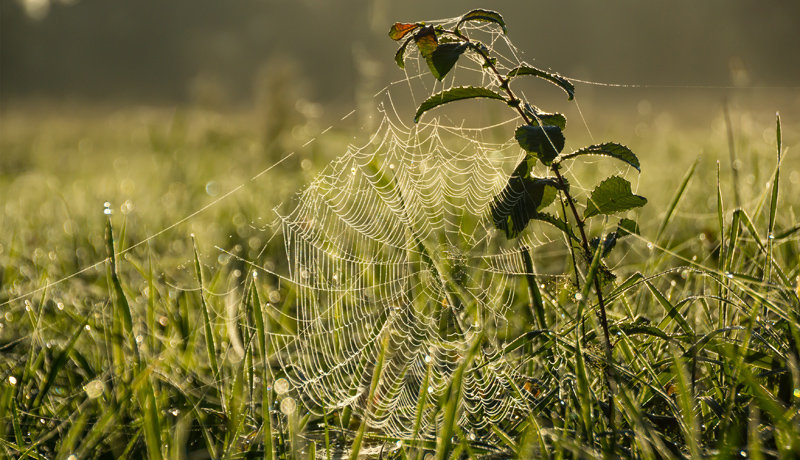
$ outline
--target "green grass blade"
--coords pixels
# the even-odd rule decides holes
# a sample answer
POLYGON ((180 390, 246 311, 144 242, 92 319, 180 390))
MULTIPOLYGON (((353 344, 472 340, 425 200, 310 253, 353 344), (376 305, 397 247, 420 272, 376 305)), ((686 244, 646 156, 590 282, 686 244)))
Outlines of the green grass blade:
POLYGON ((133 326, 131 310, 117 273, 117 265, 114 244, 113 229, 110 216, 107 217, 105 229, 105 238, 106 250, 109 263, 107 272, 111 288, 114 313, 112 319, 112 333, 114 345, 114 354, 118 375, 124 375, 129 367, 122 344, 127 336, 134 358, 136 369, 140 368, 140 360, 138 348, 133 330, 133 326))
POLYGON ((415 412, 415 419, 412 432, 412 447, 419 448, 419 440, 421 425, 427 402, 428 388, 432 372, 433 360, 430 360, 426 368, 425 376, 419 390, 416 409, 415 412))
POLYGON ((203 326, 207 353, 212 373, 218 389, 220 400, 224 401, 223 393, 220 380, 220 371, 217 360, 215 342, 209 307, 205 299, 203 277, 196 242, 192 234, 193 249, 194 251, 194 263, 195 273, 199 286, 199 296, 201 304, 201 311, 203 318, 203 326))
POLYGON ((252 296, 253 314, 260 354, 262 361, 263 372, 262 377, 261 407, 262 411, 262 426, 264 449, 264 460, 272 460, 274 455, 273 449, 272 428, 270 408, 271 406, 271 391, 267 382, 272 378, 269 365, 269 357, 267 341, 267 330, 266 326, 267 322, 264 318, 263 306, 260 297, 257 285, 254 279, 251 291, 252 296))
POLYGON ((547 329, 547 325, 546 320, 544 306, 535 273, 534 272, 533 265, 528 247, 524 247, 521 252, 526 273, 526 278, 529 296, 529 308, 531 309, 532 315, 538 322, 539 329, 547 329))
POLYGON ((691 390, 687 373, 683 360, 680 356, 674 355, 671 369, 677 389, 677 401, 680 408, 680 416, 682 420, 681 426, 685 440, 692 458, 701 458, 700 449, 698 444, 699 432, 694 402, 695 398, 691 390))
POLYGON ((58 355, 50 367, 41 388, 34 401, 32 407, 37 409, 47 395, 60 371, 64 368, 68 360, 69 355, 81 334, 85 331, 85 327, 88 322, 88 315, 75 331, 67 344, 58 355))
POLYGON ((438 435, 436 454, 435 458, 438 460, 444 460, 450 457, 452 440, 451 439, 457 419, 457 410, 460 405, 464 373, 478 351, 483 341, 482 335, 478 335, 474 340, 463 361, 455 371, 449 387, 444 410, 444 416, 439 434, 438 435))
POLYGON ((390 336, 387 334, 384 338, 377 362, 375 366, 368 394, 367 405, 360 425, 356 436, 351 448, 350 460, 358 460, 361 446, 368 422, 376 390, 383 370, 384 360, 390 341, 390 336))
POLYGON ((765 271, 767 274, 767 281, 771 280, 772 276, 772 264, 774 235, 774 231, 779 195, 779 184, 781 164, 781 150, 782 146, 781 129, 781 122, 779 112, 776 116, 777 159, 775 171, 771 185, 772 186, 767 233, 767 243, 768 247, 765 271))
POLYGON ((667 314, 667 316, 659 325, 659 329, 663 329, 668 323, 667 317, 670 318, 677 323, 682 330, 692 338, 695 334, 693 329, 677 308, 649 281, 646 281, 645 284, 659 304, 663 307, 667 314))
POLYGON ((575 367, 577 379, 577 392, 580 405, 580 416, 585 439, 588 444, 593 444, 593 424, 591 406, 591 392, 587 369, 585 363, 583 352, 581 335, 576 327, 576 331, 575 367))
POLYGON ((695 172, 699 159, 698 157, 684 176, 667 209, 666 213, 657 231, 655 241, 659 243, 663 234, 675 212, 686 190, 689 183, 695 172))

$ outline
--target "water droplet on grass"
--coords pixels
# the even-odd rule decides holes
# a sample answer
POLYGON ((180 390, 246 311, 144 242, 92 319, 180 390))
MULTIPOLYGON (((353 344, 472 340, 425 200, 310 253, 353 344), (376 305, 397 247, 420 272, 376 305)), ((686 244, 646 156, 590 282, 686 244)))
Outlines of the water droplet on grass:
POLYGON ((84 385, 84 390, 89 398, 93 399, 98 397, 102 394, 104 390, 104 386, 101 380, 93 380, 84 385))
POLYGON ((15 386, 17 383, 17 379, 13 376, 9 376, 8 379, 9 383, 13 386, 15 386))
POLYGON ((296 409, 296 403, 293 397, 287 397, 281 401, 280 406, 280 411, 286 415, 290 415, 294 413, 296 409))
POLYGON ((280 395, 286 393, 289 389, 289 385, 288 381, 284 378, 280 378, 275 381, 274 386, 276 393, 280 395))
POLYGON ((105 202, 104 205, 103 213, 106 215, 111 215, 113 211, 112 211, 110 202, 105 202))

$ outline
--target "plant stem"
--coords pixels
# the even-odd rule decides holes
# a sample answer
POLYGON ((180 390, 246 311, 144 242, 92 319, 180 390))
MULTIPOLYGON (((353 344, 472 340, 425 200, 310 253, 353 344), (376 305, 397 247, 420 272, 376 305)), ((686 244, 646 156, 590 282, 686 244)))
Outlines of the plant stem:
MULTIPOLYGON (((608 388, 608 400, 609 410, 607 415, 612 433, 615 433, 615 414, 613 393, 612 362, 613 353, 608 324, 605 304, 602 294, 602 288, 598 277, 594 277, 594 289, 598 298, 599 316, 606 346, 605 352, 607 363, 605 370, 605 375, 608 388)), ((484 64, 496 78, 500 87, 509 98, 508 104, 517 111, 526 124, 533 125, 532 121, 522 108, 521 100, 516 97, 509 85, 509 80, 500 73, 493 60, 489 57, 484 49, 470 41, 468 37, 456 31, 445 31, 464 41, 484 59, 484 64)), ((577 210, 574 200, 570 194, 565 180, 560 172, 558 163, 553 163, 549 167, 554 173, 566 200, 570 208, 580 233, 582 247, 586 255, 591 256, 588 239, 585 230, 585 224, 577 210)), ((616 436, 612 434, 611 447, 611 452, 614 452, 616 436)), ((532 280, 528 279, 529 285, 532 280)))
MULTIPOLYGON (((605 350, 605 355, 607 363, 605 369, 606 382, 609 390, 608 397, 608 404, 609 408, 607 414, 612 432, 615 432, 615 411, 613 393, 615 385, 613 385, 612 371, 613 346, 610 339, 606 310, 599 277, 595 276, 593 280, 594 288, 598 299, 599 315, 606 345, 605 350)), ((587 256, 591 255, 588 239, 585 232, 585 224, 578 213, 574 200, 570 194, 566 185, 566 182, 560 172, 558 163, 551 164, 551 169, 556 176, 565 198, 571 210, 579 230, 581 238, 581 243, 584 251, 587 256)), ((611 451, 613 452, 616 437, 612 435, 612 442, 611 451)))

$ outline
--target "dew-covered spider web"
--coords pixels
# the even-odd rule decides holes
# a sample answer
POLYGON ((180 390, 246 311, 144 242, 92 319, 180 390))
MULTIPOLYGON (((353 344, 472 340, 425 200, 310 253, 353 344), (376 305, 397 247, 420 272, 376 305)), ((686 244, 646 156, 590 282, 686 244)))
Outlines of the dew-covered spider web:
MULTIPOLYGON (((521 315, 529 302, 525 288, 527 269, 523 253, 552 241, 553 234, 542 231, 546 224, 531 225, 520 237, 510 240, 494 227, 492 207, 503 193, 518 194, 503 202, 519 200, 525 190, 504 190, 512 173, 524 154, 511 135, 517 123, 514 112, 499 105, 504 118, 492 127, 505 134, 499 141, 489 136, 490 129, 463 129, 461 119, 430 116, 413 125, 413 107, 403 108, 393 100, 413 99, 416 105, 431 94, 465 82, 496 88, 494 77, 482 70, 478 58, 467 53, 442 84, 434 81, 417 52, 408 46, 405 83, 379 95, 381 120, 368 142, 348 148, 298 194, 295 207, 281 218, 290 280, 296 291, 296 334, 271 335, 280 365, 293 393, 310 411, 318 413, 349 406, 368 420, 369 427, 393 435, 432 434, 441 419, 435 401, 447 393, 453 375, 473 342, 481 336, 483 345, 464 373, 462 409, 458 424, 470 435, 529 412, 537 397, 536 376, 526 373, 526 360, 521 355, 505 353, 503 331, 530 319, 521 315), (372 400, 367 400, 373 376, 379 376, 372 400), (383 354, 383 366, 376 372, 376 363, 383 354)), ((484 43, 498 59, 497 66, 503 72, 521 64, 515 51, 495 24, 463 26, 461 32, 484 43)), ((433 23, 452 28, 456 20, 433 23)))

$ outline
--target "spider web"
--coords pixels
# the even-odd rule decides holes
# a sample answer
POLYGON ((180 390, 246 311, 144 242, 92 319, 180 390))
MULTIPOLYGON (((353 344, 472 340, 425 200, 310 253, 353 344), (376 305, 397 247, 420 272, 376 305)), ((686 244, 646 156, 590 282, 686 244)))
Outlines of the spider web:
MULTIPOLYGON (((313 413, 349 405, 367 419, 370 427, 395 436, 412 435, 420 397, 425 393, 429 402, 446 394, 454 372, 479 334, 486 342, 463 376, 463 408, 458 424, 470 435, 500 421, 509 420, 528 410, 535 398, 529 382, 535 377, 521 372, 522 362, 504 354, 497 333, 507 327, 512 307, 528 300, 516 294, 526 272, 521 251, 552 241, 543 233, 529 230, 510 242, 494 228, 491 209, 524 153, 513 139, 498 143, 484 140, 485 132, 442 123, 437 119, 410 127, 404 124, 388 90, 380 106, 381 122, 366 146, 351 146, 298 194, 296 207, 281 219, 291 283, 297 291, 296 335, 271 335, 282 370, 294 393, 313 413), (385 356, 372 400, 367 400, 373 373, 384 348, 385 356)), ((420 56, 409 46, 406 81, 415 103, 418 94, 430 94, 470 79, 483 86, 493 87, 493 80, 473 61, 455 67, 443 86, 425 87, 431 79, 420 56)), ((491 25, 463 26, 462 33, 476 35, 500 58, 497 66, 502 72, 520 64, 512 45, 491 25)), ((433 434, 442 416, 434 417, 435 403, 424 406, 419 434, 433 434)), ((456 20, 431 23, 452 28, 456 20)), ((519 122, 510 116, 496 126, 519 122)))

